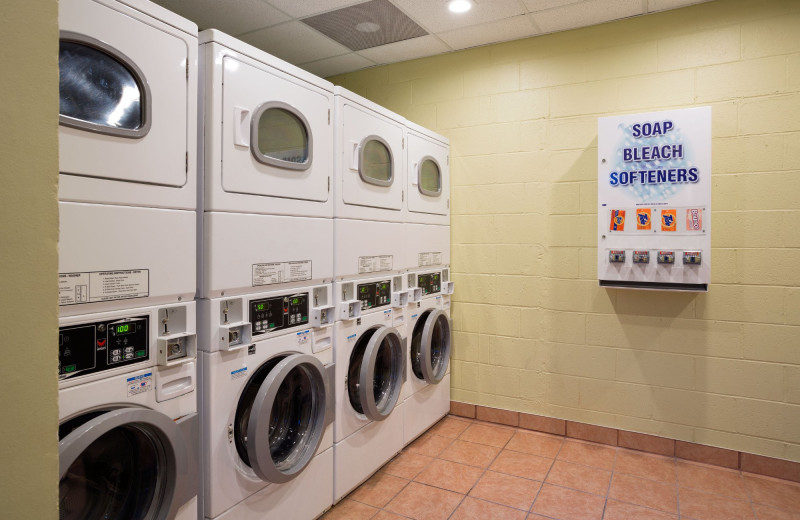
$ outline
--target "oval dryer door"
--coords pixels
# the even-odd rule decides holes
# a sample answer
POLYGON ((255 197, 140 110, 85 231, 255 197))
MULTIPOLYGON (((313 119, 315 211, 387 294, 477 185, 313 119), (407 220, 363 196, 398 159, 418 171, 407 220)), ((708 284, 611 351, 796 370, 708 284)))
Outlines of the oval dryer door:
POLYGON ((177 477, 186 473, 189 456, 183 435, 175 422, 163 414, 149 409, 123 408, 85 414, 62 424, 59 429, 59 464, 60 468, 59 499, 59 519, 64 520, 99 520, 103 519, 156 520, 173 518, 188 490, 182 489, 177 477))
POLYGON ((320 443, 327 423, 326 414, 330 392, 328 386, 325 366, 314 356, 302 354, 290 354, 285 356, 274 358, 262 364, 248 382, 240 398, 236 414, 234 429, 235 443, 240 456, 254 471, 263 480, 275 483, 285 483, 299 475, 312 459, 320 443))
POLYGON ((416 377, 430 384, 437 384, 444 378, 449 363, 451 348, 451 324, 445 312, 439 309, 425 311, 419 318, 414 327, 411 340, 410 355, 413 371, 416 377))
POLYGON ((396 329, 383 326, 367 330, 357 341, 351 353, 347 384, 350 403, 356 411, 363 414, 370 420, 381 421, 388 417, 394 408, 399 397, 405 374, 405 352, 402 339, 396 329))

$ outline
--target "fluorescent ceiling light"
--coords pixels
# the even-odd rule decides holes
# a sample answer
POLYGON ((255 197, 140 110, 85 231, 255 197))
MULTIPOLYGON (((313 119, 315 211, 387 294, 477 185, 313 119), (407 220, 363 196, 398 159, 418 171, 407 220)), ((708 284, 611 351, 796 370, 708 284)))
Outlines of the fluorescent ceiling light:
POLYGON ((456 13, 461 13, 469 11, 472 7, 472 3, 468 0, 451 0, 448 5, 449 11, 456 13))

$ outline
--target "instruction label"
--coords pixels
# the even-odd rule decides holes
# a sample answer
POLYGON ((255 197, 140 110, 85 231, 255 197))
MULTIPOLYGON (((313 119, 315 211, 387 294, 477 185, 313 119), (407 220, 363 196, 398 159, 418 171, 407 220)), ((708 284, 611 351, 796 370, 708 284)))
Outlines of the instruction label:
POLYGON ((421 267, 433 266, 442 264, 442 252, 427 252, 423 253, 419 253, 418 258, 418 266, 421 267))
POLYGON ((312 279, 312 261, 309 260, 305 261, 295 261, 252 264, 252 283, 253 287, 283 283, 308 280, 312 279))
POLYGON ((358 270, 359 274, 380 272, 387 271, 391 271, 393 268, 393 255, 379 255, 375 256, 360 256, 358 260, 358 270))
POLYGON ((243 367, 243 368, 238 369, 231 372, 231 380, 235 380, 240 379, 247 376, 247 367, 243 367))
POLYGON ((151 372, 131 377, 126 379, 127 395, 129 397, 143 393, 152 390, 152 372, 151 372))
POLYGON ((59 306, 116 300, 149 297, 149 269, 137 269, 135 270, 86 272, 68 273, 59 273, 59 306))

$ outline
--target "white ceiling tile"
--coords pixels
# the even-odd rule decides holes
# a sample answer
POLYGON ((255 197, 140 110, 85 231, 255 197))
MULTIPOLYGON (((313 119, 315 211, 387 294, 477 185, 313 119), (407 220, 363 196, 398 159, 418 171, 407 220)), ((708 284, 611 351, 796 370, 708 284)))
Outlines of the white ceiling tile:
POLYGON ((244 41, 293 64, 303 63, 340 55, 347 54, 349 49, 331 40, 317 31, 298 21, 294 21, 285 24, 248 33, 239 37, 244 41))
POLYGON ((463 49, 497 42, 515 40, 537 35, 539 32, 531 23, 528 15, 521 15, 503 20, 454 30, 437 35, 454 49, 463 49))
POLYGON ((155 0, 156 3, 196 23, 200 30, 214 28, 232 35, 236 35, 246 32, 278 24, 290 20, 290 17, 271 6, 260 0, 237 0, 233 6, 223 6, 219 0, 155 0))
POLYGON ((583 2, 585 0, 523 0, 527 9, 531 12, 536 12, 577 3, 583 2))
POLYGON ((636 15, 643 13, 643 7, 642 0, 588 0, 584 2, 535 13, 531 15, 536 23, 541 29, 543 33, 548 33, 593 25, 636 15))
POLYGON ((355 53, 351 53, 345 55, 328 58, 299 65, 303 69, 316 75, 324 78, 365 68, 375 65, 375 63, 355 53))
POLYGON ((403 61, 449 52, 451 49, 434 36, 428 35, 376 47, 360 50, 359 54, 379 64, 393 63, 403 61))
POLYGON ((703 3, 710 0, 648 0, 648 12, 654 12, 672 9, 703 3))
POLYGON ((473 0, 473 8, 465 13, 451 13, 447 7, 448 0, 392 0, 395 4, 417 23, 431 33, 438 33, 464 27, 490 22, 523 14, 527 11, 519 0, 473 0))
POLYGON ((365 0, 266 0, 271 4, 281 10, 293 17, 298 18, 319 14, 325 12, 336 10, 340 8, 364 2, 365 0))

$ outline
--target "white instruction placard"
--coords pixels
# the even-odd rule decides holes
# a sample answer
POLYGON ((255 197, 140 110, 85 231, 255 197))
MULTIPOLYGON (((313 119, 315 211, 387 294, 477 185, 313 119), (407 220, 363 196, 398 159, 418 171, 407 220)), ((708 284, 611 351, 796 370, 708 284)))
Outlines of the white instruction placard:
POLYGON ((145 269, 131 270, 89 272, 67 273, 59 273, 59 306, 116 300, 140 298, 149 296, 149 270, 145 269))
POLYGON ((126 379, 127 396, 130 397, 152 390, 153 386, 152 387, 153 382, 152 371, 138 376, 133 376, 126 379))
POLYGON ((283 283, 310 280, 312 277, 312 261, 308 260, 306 261, 297 261, 279 262, 255 264, 252 265, 252 283, 253 287, 283 283))
POLYGON ((379 255, 375 256, 359 256, 358 263, 359 274, 383 272, 393 270, 393 255, 379 255))
POLYGON ((418 267, 424 267, 440 265, 442 264, 442 252, 425 252, 423 253, 419 253, 418 258, 418 267))

